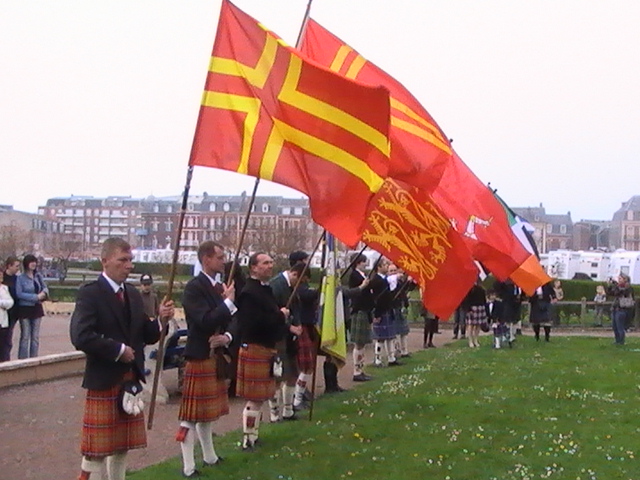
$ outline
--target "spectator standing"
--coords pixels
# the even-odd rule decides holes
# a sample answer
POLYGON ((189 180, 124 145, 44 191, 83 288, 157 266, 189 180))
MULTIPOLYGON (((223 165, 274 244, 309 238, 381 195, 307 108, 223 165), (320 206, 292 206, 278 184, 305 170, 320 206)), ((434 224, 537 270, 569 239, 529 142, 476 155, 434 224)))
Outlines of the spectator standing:
POLYGON ((557 303, 564 300, 564 292, 562 288, 561 281, 558 279, 556 279, 553 284, 553 288, 555 297, 555 302, 552 302, 550 306, 551 310, 551 315, 553 322, 553 324, 557 326, 560 325, 560 312, 557 303))
POLYGON ((39 336, 41 320, 44 315, 44 311, 42 302, 48 298, 49 292, 42 276, 37 270, 37 258, 31 254, 27 254, 23 260, 23 273, 17 277, 16 284, 16 294, 18 298, 19 309, 18 314, 20 324, 19 359, 37 357, 39 349, 39 336))
POLYGON ((551 320, 551 304, 555 302, 555 291, 550 281, 549 283, 537 288, 535 294, 530 299, 531 310, 530 313, 530 323, 532 324, 536 341, 539 341, 540 337, 540 327, 543 327, 545 335, 545 341, 550 342, 551 320))
POLYGON ((607 298, 606 291, 603 285, 598 285, 596 288, 596 294, 594 298, 595 306, 595 317, 594 319, 595 325, 600 327, 603 325, 602 321, 604 314, 605 303, 607 298))
POLYGON ((635 302, 632 288, 631 288, 629 276, 625 274, 620 274, 617 282, 611 280, 607 287, 607 293, 613 297, 612 310, 612 322, 615 340, 615 344, 620 345, 624 345, 625 341, 625 332, 628 320, 633 311, 635 302))
POLYGON ((488 321, 487 315, 486 298, 486 293, 479 280, 476 283, 471 289, 463 302, 467 307, 466 321, 468 333, 468 341, 469 347, 480 347, 479 339, 480 325, 488 321))
POLYGON ((151 318, 156 318, 159 310, 159 301, 157 295, 153 289, 153 277, 149 274, 143 274, 140 278, 140 292, 143 302, 145 313, 151 318))
POLYGON ((20 262, 15 256, 9 256, 6 261, 4 267, 4 276, 2 283, 8 287, 8 290, 13 300, 13 306, 7 311, 8 317, 8 326, 6 331, 0 333, 0 362, 9 361, 12 345, 13 330, 18 318, 18 301, 16 291, 17 274, 20 269, 20 262))
POLYGON ((6 344, 6 336, 9 332, 9 316, 8 311, 14 306, 14 301, 7 286, 2 283, 4 276, 4 272, 0 270, 0 344, 6 344))

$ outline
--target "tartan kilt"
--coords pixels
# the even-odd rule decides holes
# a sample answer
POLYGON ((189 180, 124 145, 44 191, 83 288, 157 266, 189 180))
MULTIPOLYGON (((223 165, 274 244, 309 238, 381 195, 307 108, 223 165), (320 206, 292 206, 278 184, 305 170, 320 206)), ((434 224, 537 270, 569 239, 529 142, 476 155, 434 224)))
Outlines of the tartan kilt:
POLYGON ((379 323, 372 323, 373 337, 374 340, 386 340, 393 339, 396 334, 396 330, 394 327, 394 316, 392 312, 386 312, 381 315, 379 323))
POLYGON ((306 325, 302 325, 303 330, 301 335, 298 338, 298 344, 297 359, 298 369, 302 372, 306 372, 313 371, 315 367, 314 363, 315 359, 315 354, 318 343, 318 336, 314 325, 304 324, 306 325))
POLYGON ((215 358, 200 360, 187 360, 184 372, 184 382, 178 420, 192 422, 210 422, 229 413, 227 381, 218 379, 215 358))
POLYGON ((466 315, 466 323, 469 325, 479 325, 488 321, 486 311, 485 305, 479 306, 481 305, 472 305, 466 315))
POLYGON ((397 335, 402 335, 402 336, 410 334, 410 329, 409 324, 406 318, 403 313, 401 308, 397 308, 393 310, 394 314, 394 324, 395 330, 397 335))
POLYGON ((275 349, 269 348, 256 344, 249 344, 240 348, 238 362, 236 390, 236 395, 250 401, 261 402, 273 398, 276 388, 276 383, 275 378, 271 376, 271 359, 276 353, 275 349))
MULTIPOLYGON (((87 390, 84 409, 83 423, 81 435, 81 455, 90 458, 104 457, 134 449, 147 447, 145 424, 143 412, 134 416, 124 413, 119 407, 119 394, 121 387, 121 382, 107 390, 87 390)), ((123 377, 123 381, 133 379, 133 374, 129 373, 123 377)))
POLYGON ((350 340, 357 345, 363 345, 370 344, 372 340, 371 328, 370 313, 363 311, 358 311, 351 314, 351 328, 350 333, 351 335, 350 340))

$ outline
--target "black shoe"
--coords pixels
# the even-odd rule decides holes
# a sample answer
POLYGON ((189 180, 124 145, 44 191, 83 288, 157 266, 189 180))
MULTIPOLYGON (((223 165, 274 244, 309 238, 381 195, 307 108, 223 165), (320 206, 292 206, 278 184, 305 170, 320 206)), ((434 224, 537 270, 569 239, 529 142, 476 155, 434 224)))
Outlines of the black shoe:
POLYGON ((293 405, 293 410, 295 411, 299 411, 307 409, 309 409, 309 402, 305 401, 307 400, 302 400, 304 401, 299 405, 293 405))
POLYGON ((453 339, 458 339, 458 334, 454 334, 453 337, 453 339))
POLYGON ((353 381, 356 382, 363 382, 372 380, 372 377, 369 376, 363 373, 356 375, 353 377, 353 381))
POLYGON ((436 347, 433 343, 429 343, 428 345, 427 343, 427 348, 436 348, 436 347))
POLYGON ((312 398, 312 394, 311 393, 308 389, 304 391, 303 396, 303 400, 307 402, 310 402, 312 398))
POLYGON ((195 469, 190 475, 185 475, 183 471, 182 476, 185 478, 199 478, 201 477, 201 473, 199 470, 195 469))
POLYGON ((206 461, 203 461, 203 467, 206 468, 210 467, 219 466, 224 460, 224 458, 220 456, 218 456, 218 458, 215 462, 211 463, 207 463, 206 461))
POLYGON ((405 364, 401 362, 397 361, 399 360, 394 360, 396 361, 390 362, 389 361, 388 366, 401 366, 405 364))
POLYGON ((299 419, 295 413, 289 416, 283 416, 282 419, 284 421, 295 421, 299 419))

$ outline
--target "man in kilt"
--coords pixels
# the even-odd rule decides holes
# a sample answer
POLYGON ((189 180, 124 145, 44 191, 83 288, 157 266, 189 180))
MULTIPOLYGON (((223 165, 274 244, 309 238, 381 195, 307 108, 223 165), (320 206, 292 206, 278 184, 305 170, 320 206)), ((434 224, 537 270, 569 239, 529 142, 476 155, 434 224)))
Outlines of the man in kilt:
MULTIPOLYGON (((145 313, 141 297, 137 289, 125 281, 133 268, 131 246, 121 238, 109 238, 104 242, 101 253, 102 273, 96 281, 89 283, 78 290, 75 309, 70 322, 70 335, 72 344, 86 354, 86 363, 82 387, 87 388, 81 437, 81 480, 99 480, 105 465, 110 480, 125 480, 127 450, 146 447, 146 434, 143 414, 126 414, 122 407, 121 391, 126 381, 144 382, 144 346, 158 341, 160 334, 160 325, 157 318, 150 318, 145 313)), ((173 302, 164 302, 159 309, 159 316, 162 321, 166 321, 174 316, 173 302)))
POLYGON ((294 409, 301 409, 306 407, 305 400, 305 394, 307 390, 307 386, 310 385, 315 367, 316 357, 316 352, 320 339, 316 328, 318 317, 318 311, 320 296, 320 291, 309 287, 310 273, 308 269, 300 273, 302 276, 301 282, 296 295, 298 305, 296 315, 302 330, 301 334, 297 337, 297 353, 296 358, 299 374, 295 386, 294 402, 293 403, 294 409))
POLYGON ((373 321, 372 324, 374 343, 374 366, 380 367, 385 366, 384 357, 386 361, 386 366, 393 366, 402 365, 396 358, 395 354, 394 341, 396 335, 396 331, 394 323, 393 300, 395 292, 391 290, 391 286, 386 277, 389 264, 388 260, 383 259, 378 262, 376 274, 372 278, 370 284, 374 301, 373 321))
MULTIPOLYGON (((273 398, 269 401, 270 407, 270 422, 276 422, 281 420, 293 420, 297 419, 293 406, 296 384, 299 374, 297 362, 298 341, 302 330, 300 326, 300 334, 288 333, 276 346, 278 353, 283 363, 283 375, 281 381, 278 385, 273 398)), ((294 325, 300 325, 299 298, 296 294, 290 303, 289 300, 293 293, 293 289, 302 273, 306 268, 306 263, 296 263, 287 270, 280 273, 269 282, 279 307, 286 307, 288 303, 292 315, 286 321, 294 325)))
POLYGON ((416 285, 411 279, 394 264, 390 264, 388 268, 387 278, 392 294, 392 305, 394 325, 396 336, 393 343, 396 358, 401 357, 409 357, 410 353, 408 347, 408 337, 410 330, 408 321, 402 309, 408 304, 408 292, 415 289, 416 285))
POLYGON ((179 414, 180 426, 177 437, 180 442, 183 464, 183 475, 187 478, 198 477, 200 472, 196 469, 194 456, 195 438, 197 436, 202 449, 204 467, 218 464, 223 459, 216 454, 213 443, 213 422, 220 417, 229 413, 228 394, 226 371, 220 371, 224 365, 218 365, 217 360, 226 361, 219 355, 224 355, 223 349, 228 346, 232 338, 231 334, 227 332, 233 316, 237 309, 234 303, 235 295, 234 284, 226 285, 220 282, 220 277, 224 271, 224 246, 212 241, 205 241, 198 248, 198 258, 203 268, 198 276, 189 281, 184 290, 183 302, 188 331, 187 341, 184 352, 186 363, 181 404, 179 414))
POLYGON ((273 261, 269 255, 258 251, 249 257, 250 276, 241 292, 237 297, 239 334, 241 345, 238 362, 236 394, 247 400, 243 413, 243 431, 242 450, 252 451, 256 445, 259 434, 260 412, 264 401, 273 398, 276 390, 276 382, 274 366, 277 355, 276 343, 282 340, 288 332, 297 335, 301 334, 301 328, 288 324, 286 320, 289 315, 289 309, 279 307, 268 282, 273 273, 273 261))
POLYGON ((369 284, 370 282, 365 270, 367 258, 364 254, 355 254, 356 258, 352 257, 351 261, 355 265, 349 277, 348 285, 350 290, 357 288, 361 291, 350 296, 351 304, 351 324, 350 328, 351 340, 354 344, 353 355, 354 370, 353 381, 360 382, 371 380, 372 378, 364 372, 364 350, 366 345, 371 343, 371 333, 372 313, 374 306, 374 298, 369 284))

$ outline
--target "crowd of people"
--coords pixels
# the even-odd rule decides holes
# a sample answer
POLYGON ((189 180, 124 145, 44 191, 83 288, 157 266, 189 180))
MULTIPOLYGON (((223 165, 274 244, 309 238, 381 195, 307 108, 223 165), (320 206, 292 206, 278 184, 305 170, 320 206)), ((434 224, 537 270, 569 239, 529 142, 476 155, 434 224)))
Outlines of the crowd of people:
POLYGON ((38 260, 33 254, 26 254, 21 262, 17 257, 9 256, 4 263, 4 268, 0 275, 1 282, 6 288, 0 289, 0 362, 9 361, 13 344, 13 330, 17 323, 20 327, 18 358, 23 359, 37 357, 39 353, 40 329, 41 322, 44 315, 43 302, 49 298, 49 291, 43 277, 38 270, 38 260), (22 264, 22 273, 19 272, 22 264))
MULTIPOLYGON (((317 332, 320 292, 311 286, 306 252, 291 252, 288 268, 274 275, 274 259, 260 251, 249 257, 249 274, 246 278, 238 266, 226 261, 225 247, 211 240, 200 244, 197 254, 203 270, 186 284, 182 300, 187 326, 183 382, 176 437, 182 456, 182 475, 188 479, 200 476, 194 453, 197 441, 202 451, 202 468, 212 467, 224 460, 213 447, 213 422, 229 412, 229 391, 246 401, 238 422, 242 427, 241 449, 250 453, 259 447, 263 405, 268 404, 268 422, 294 421, 298 412, 308 406, 310 384, 318 353, 324 356, 325 392, 340 392, 338 370, 344 363, 321 350, 317 332)), ((158 342, 163 327, 174 317, 173 301, 159 301, 151 287, 153 280, 147 273, 140 277, 140 291, 125 281, 133 269, 131 247, 123 239, 113 238, 104 242, 101 254, 102 275, 79 289, 69 329, 72 344, 87 355, 83 383, 86 393, 81 439, 81 480, 98 480, 105 469, 110 480, 125 479, 127 450, 146 447, 146 434, 141 400, 142 384, 145 380, 144 346, 158 342)), ((353 346, 353 382, 363 382, 373 379, 365 370, 365 348, 373 342, 373 368, 401 366, 401 358, 410 356, 408 345, 409 325, 405 314, 409 292, 418 286, 393 263, 380 256, 370 271, 366 271, 367 258, 361 254, 353 256, 345 285, 340 287, 344 299, 348 337, 353 346)), ((479 332, 492 330, 495 349, 512 343, 521 329, 521 306, 524 301, 531 303, 530 320, 536 340, 549 340, 555 314, 554 307, 563 294, 559 282, 544 285, 528 298, 517 285, 507 279, 486 292, 478 280, 455 313, 454 338, 467 338, 470 349, 480 347, 479 332)), ((12 256, 6 261, 0 292, 0 315, 2 358, 8 360, 11 347, 11 328, 19 320, 22 331, 19 356, 37 355, 39 324, 43 315, 42 304, 49 292, 37 270, 36 258, 28 254, 22 261, 23 273, 18 275, 20 262, 12 256)), ((633 291, 625 274, 599 291, 595 299, 613 297, 612 318, 616 343, 624 343, 625 324, 633 306, 633 291)), ((425 325, 424 348, 432 348, 439 318, 423 310, 425 325)))

